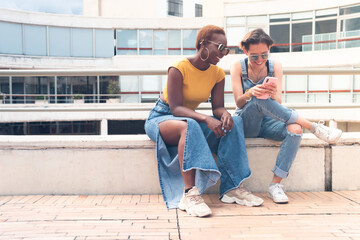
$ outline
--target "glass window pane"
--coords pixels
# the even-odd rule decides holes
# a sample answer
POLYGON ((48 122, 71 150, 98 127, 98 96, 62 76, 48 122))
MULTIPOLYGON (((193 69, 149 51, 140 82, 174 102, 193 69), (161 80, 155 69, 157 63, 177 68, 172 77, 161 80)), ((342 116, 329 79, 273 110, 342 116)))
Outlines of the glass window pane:
POLYGON ((333 75, 331 81, 331 90, 350 90, 351 88, 351 83, 353 76, 351 75, 333 75))
POLYGON ((356 6, 346 7, 340 8, 340 15, 345 15, 349 14, 358 13, 360 12, 360 5, 358 5, 356 6))
POLYGON ((303 75, 289 75, 287 76, 286 77, 286 92, 291 91, 305 91, 306 89, 307 80, 307 76, 303 75))
POLYGON ((309 78, 309 85, 308 90, 311 91, 327 91, 329 88, 328 83, 329 85, 329 76, 325 75, 310 75, 309 78))
POLYGON ((47 52, 46 27, 44 26, 24 25, 24 54, 27 55, 38 55, 43 56, 47 55, 47 52))
POLYGON ((72 56, 79 57, 93 57, 93 30, 91 29, 83 29, 73 28, 72 31, 72 56))
POLYGON ((259 26, 259 27, 263 25, 267 25, 268 23, 268 17, 266 16, 248 16, 247 19, 247 24, 250 25, 254 25, 259 26))
POLYGON ((103 29, 96 29, 95 32, 95 57, 113 57, 114 55, 114 32, 113 30, 103 29))
POLYGON ((324 103, 329 103, 329 94, 327 93, 309 93, 308 96, 308 102, 311 103, 322 103, 326 104, 324 103))
POLYGON ((57 103, 72 103, 71 90, 71 82, 69 77, 62 76, 58 76, 60 77, 57 77, 57 103))
POLYGON ((196 37, 198 30, 183 30, 183 54, 186 55, 192 55, 196 53, 196 49, 195 47, 196 41, 196 37))
POLYGON ((355 75, 354 78, 354 82, 353 86, 354 90, 360 90, 360 75, 355 75))
POLYGON ((331 93, 330 95, 330 99, 331 103, 338 104, 347 104, 352 103, 352 94, 350 93, 331 93))
POLYGON ((23 94, 25 93, 25 85, 24 83, 25 81, 24 77, 13 77, 12 80, 12 94, 13 94, 12 98, 12 102, 16 104, 21 103, 25 103, 25 98, 23 94))
POLYGON ((26 94, 47 94, 48 92, 48 86, 50 78, 51 77, 25 77, 25 90, 26 94))
POLYGON ((142 86, 141 91, 149 92, 155 92, 153 91, 160 92, 161 90, 161 80, 160 76, 144 76, 146 75, 142 76, 142 86))
POLYGON ((117 30, 117 54, 122 55, 136 55, 137 53, 137 30, 117 30))
POLYGON ((10 93, 9 88, 9 77, 0 77, 0 94, 8 94, 10 93))
POLYGON ((312 37, 312 22, 307 22, 305 23, 292 24, 292 51, 294 52, 307 51, 312 50, 312 40, 310 41, 306 41, 313 38, 312 37))
POLYGON ((275 22, 279 22, 290 21, 290 14, 277 14, 275 15, 270 15, 270 23, 275 22))
POLYGON ((152 48, 153 42, 152 40, 153 38, 152 33, 153 35, 153 30, 139 30, 139 39, 140 55, 152 55, 152 48))
POLYGON ((285 102, 288 103, 306 103, 307 101, 305 93, 286 93, 285 98, 285 102))
POLYGON ((342 20, 341 23, 341 38, 345 38, 339 41, 339 46, 340 48, 344 48, 359 47, 360 45, 360 41, 357 37, 360 36, 360 18, 353 18, 355 19, 350 19, 342 20), (356 37, 355 39, 352 38, 356 37))
POLYGON ((50 56, 63 56, 70 57, 71 53, 70 44, 70 28, 50 27, 49 28, 49 51, 50 56))
POLYGON ((288 24, 284 24, 286 25, 270 25, 270 35, 274 41, 274 43, 272 47, 271 48, 271 52, 289 52, 290 49, 289 48, 290 36, 289 38, 290 32, 290 25, 288 24))
POLYGON ((229 25, 245 25, 245 17, 227 17, 226 20, 226 24, 229 25))
POLYGON ((11 23, 0 22, 0 53, 13 54, 23 54, 22 45, 22 28, 21 24, 17 24, 11 23))
POLYGON ((171 55, 181 55, 181 31, 179 30, 168 30, 168 54, 171 55))
POLYGON ((154 55, 166 55, 166 32, 164 31, 154 31, 154 55))
POLYGON ((134 103, 139 102, 139 76, 120 76, 120 86, 122 95, 121 96, 121 102, 132 102, 134 103), (123 93, 128 93, 126 94, 123 93))
POLYGON ((297 13, 293 13, 292 16, 292 20, 303 20, 312 19, 313 17, 313 12, 301 12, 297 13))
POLYGON ((336 49, 336 29, 337 21, 335 18, 334 20, 318 21, 316 21, 315 26, 315 50, 323 50, 336 49))
POLYGON ((245 36, 246 32, 246 31, 245 27, 228 27, 226 31, 227 40, 228 46, 233 47, 239 47, 241 39, 245 36))
POLYGON ((315 14, 316 18, 330 17, 337 16, 338 10, 337 8, 332 8, 334 9, 317 10, 315 14))

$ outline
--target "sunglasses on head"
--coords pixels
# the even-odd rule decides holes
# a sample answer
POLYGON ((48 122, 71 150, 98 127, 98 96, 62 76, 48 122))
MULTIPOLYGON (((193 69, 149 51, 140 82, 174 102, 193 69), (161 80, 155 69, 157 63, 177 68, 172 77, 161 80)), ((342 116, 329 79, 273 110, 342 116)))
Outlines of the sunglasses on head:
POLYGON ((263 53, 265 54, 257 55, 250 55, 249 57, 250 61, 254 61, 258 60, 258 59, 261 55, 261 58, 265 60, 269 58, 269 53, 263 53))
POLYGON ((212 41, 208 40, 206 41, 213 44, 214 44, 218 46, 218 50, 225 56, 229 53, 230 49, 226 47, 221 43, 216 43, 212 41))

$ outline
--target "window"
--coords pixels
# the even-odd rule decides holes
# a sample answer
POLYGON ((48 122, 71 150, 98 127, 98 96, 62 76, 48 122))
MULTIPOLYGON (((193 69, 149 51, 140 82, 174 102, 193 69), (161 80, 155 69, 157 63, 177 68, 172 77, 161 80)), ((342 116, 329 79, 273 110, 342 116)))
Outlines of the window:
POLYGON ((195 42, 196 44, 196 37, 198 30, 183 30, 183 54, 186 55, 192 55, 196 53, 195 42))
POLYGON ((150 55, 154 54, 152 52, 153 46, 152 48, 153 36, 153 30, 139 30, 139 54, 142 55, 150 55))
POLYGON ((117 54, 122 55, 136 55, 137 53, 137 30, 117 30, 117 54))
POLYGON ((270 25, 270 35, 274 41, 274 43, 271 49, 271 52, 289 52, 290 48, 289 45, 290 39, 289 34, 290 36, 290 26, 289 24, 285 24, 283 25, 270 25))
POLYGON ((309 20, 313 18, 313 12, 299 12, 297 13, 293 13, 292 16, 292 20, 295 21, 305 20, 309 20))
POLYGON ((334 20, 316 21, 315 26, 315 50, 323 50, 336 49, 336 31, 337 19, 332 19, 334 20))
POLYGON ((182 17, 183 15, 183 0, 168 0, 168 15, 173 16, 182 17))
POLYGON ((70 40, 71 42, 70 33, 70 28, 50 27, 49 28, 49 51, 50 56, 57 56, 70 57, 71 55, 70 40))
POLYGON ((89 29, 73 28, 72 31, 72 56, 77 57, 93 57, 93 30, 89 29))
POLYGON ((46 28, 45 26, 25 25, 24 26, 24 54, 27 55, 31 55, 46 56, 47 54, 47 33, 46 28))
POLYGON ((315 16, 317 18, 334 17, 336 17, 338 12, 338 9, 336 8, 332 8, 334 9, 317 10, 315 16))
POLYGON ((340 15, 345 15, 349 14, 358 13, 360 12, 360 5, 356 5, 358 6, 344 7, 340 8, 340 15))
POLYGON ((23 54, 22 43, 23 45, 22 34, 22 26, 23 25, 19 24, 0 22, 0 53, 13 54, 23 54))
POLYGON ((339 48, 343 48, 360 47, 360 40, 358 40, 358 36, 360 36, 360 18, 352 18, 354 19, 349 19, 341 20, 341 38, 343 38, 339 40, 339 48))
POLYGON ((96 29, 95 32, 95 57, 110 57, 114 56, 114 32, 111 28, 111 30, 105 29, 96 29))
POLYGON ((292 24, 292 50, 293 52, 306 51, 311 51, 312 49, 312 22, 306 22, 304 23, 300 23, 292 24))
POLYGON ((154 55, 166 55, 166 31, 160 31, 154 30, 154 55))
POLYGON ((202 17, 202 5, 200 4, 195 4, 195 17, 202 17))
POLYGON ((290 14, 277 14, 275 15, 270 15, 270 23, 281 22, 286 22, 290 21, 290 14))
POLYGON ((181 30, 168 30, 168 55, 181 55, 181 30))

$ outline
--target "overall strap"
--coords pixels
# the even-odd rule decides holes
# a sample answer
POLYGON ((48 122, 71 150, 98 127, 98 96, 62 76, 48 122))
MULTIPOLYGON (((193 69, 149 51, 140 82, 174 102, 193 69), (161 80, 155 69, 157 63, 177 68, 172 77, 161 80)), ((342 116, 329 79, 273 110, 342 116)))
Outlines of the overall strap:
POLYGON ((243 58, 242 60, 241 58, 240 62, 241 66, 242 76, 240 80, 241 80, 242 88, 243 88, 243 92, 245 92, 244 87, 244 81, 246 81, 248 79, 247 68, 246 64, 243 58))
POLYGON ((248 77, 247 68, 246 64, 244 59, 241 59, 240 62, 241 63, 242 77, 243 80, 246 81, 248 77))
POLYGON ((268 76, 273 77, 274 75, 274 70, 275 72, 274 67, 274 61, 273 59, 269 59, 268 61, 269 63, 268 72, 268 76))

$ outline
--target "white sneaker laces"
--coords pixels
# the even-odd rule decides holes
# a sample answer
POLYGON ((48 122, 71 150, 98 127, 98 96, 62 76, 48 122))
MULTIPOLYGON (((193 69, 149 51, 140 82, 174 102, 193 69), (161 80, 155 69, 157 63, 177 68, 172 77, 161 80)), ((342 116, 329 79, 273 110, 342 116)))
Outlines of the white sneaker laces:
POLYGON ((274 187, 274 193, 276 191, 277 194, 284 194, 283 187, 283 185, 281 184, 276 184, 274 187))

